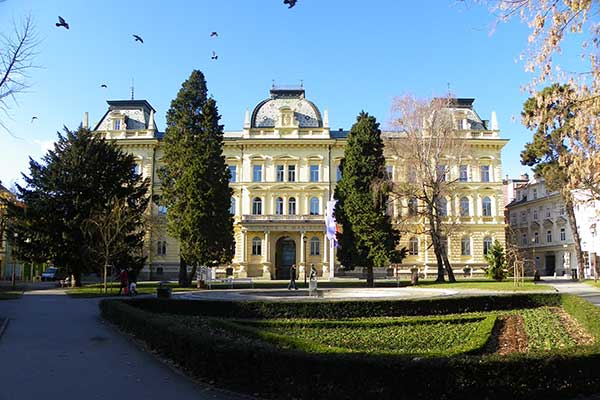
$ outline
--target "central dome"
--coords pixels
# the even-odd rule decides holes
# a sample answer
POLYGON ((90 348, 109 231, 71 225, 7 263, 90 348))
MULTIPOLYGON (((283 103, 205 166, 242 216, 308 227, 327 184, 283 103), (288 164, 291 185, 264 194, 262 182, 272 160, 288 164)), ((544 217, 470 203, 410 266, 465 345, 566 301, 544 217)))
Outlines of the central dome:
POLYGON ((260 102, 254 109, 252 114, 251 123, 251 128, 274 128, 281 109, 293 109, 294 117, 300 128, 319 128, 323 126, 321 115, 319 109, 310 101, 305 98, 305 90, 301 87, 288 88, 278 87, 273 87, 270 91, 271 97, 260 102))

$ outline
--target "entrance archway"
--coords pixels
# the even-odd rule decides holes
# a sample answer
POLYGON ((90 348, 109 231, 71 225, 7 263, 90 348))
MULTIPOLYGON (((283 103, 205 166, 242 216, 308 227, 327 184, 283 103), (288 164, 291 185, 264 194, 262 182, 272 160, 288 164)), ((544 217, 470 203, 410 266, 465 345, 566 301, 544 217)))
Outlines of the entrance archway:
POLYGON ((276 245, 276 268, 275 279, 289 280, 290 276, 289 274, 289 270, 292 264, 296 263, 296 248, 295 241, 289 237, 285 236, 277 240, 276 245))

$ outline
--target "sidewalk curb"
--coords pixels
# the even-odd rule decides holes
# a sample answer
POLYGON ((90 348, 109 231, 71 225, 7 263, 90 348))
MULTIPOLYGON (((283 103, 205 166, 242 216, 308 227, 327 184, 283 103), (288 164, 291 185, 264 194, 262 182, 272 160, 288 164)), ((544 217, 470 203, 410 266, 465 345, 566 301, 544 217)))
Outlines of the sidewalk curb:
POLYGON ((0 326, 0 339, 3 335, 3 334, 7 327, 8 326, 9 318, 5 318, 1 325, 0 326))

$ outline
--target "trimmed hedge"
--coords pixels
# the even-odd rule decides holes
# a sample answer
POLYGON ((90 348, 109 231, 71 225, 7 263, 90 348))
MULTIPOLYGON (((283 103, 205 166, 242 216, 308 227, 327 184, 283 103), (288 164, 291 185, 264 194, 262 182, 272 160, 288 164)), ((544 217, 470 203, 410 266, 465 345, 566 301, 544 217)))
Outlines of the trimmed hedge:
MULTIPOLYGON (((134 301, 103 300, 100 305, 103 317, 136 336, 195 376, 214 381, 219 385, 247 393, 258 393, 261 397, 283 399, 432 399, 529 399, 533 398, 560 399, 573 395, 600 391, 600 346, 596 344, 560 352, 546 352, 508 356, 461 356, 438 358, 415 358, 384 354, 372 356, 338 353, 318 354, 278 348, 268 343, 229 336, 211 334, 206 324, 190 324, 189 319, 149 311, 173 312, 180 305, 179 314, 198 315, 201 309, 210 310, 212 316, 216 310, 179 301, 134 301)), ((600 310, 583 300, 571 296, 529 295, 516 295, 493 300, 482 310, 474 310, 470 304, 467 311, 479 311, 510 308, 510 304, 523 306, 562 305, 600 342, 600 310)), ((254 318, 260 314, 281 317, 284 308, 245 303, 239 307, 224 302, 218 309, 254 318)), ((301 303, 304 314, 333 316, 333 303, 301 303), (307 311, 309 307, 314 308, 313 314, 307 311), (319 310, 325 306, 328 311, 319 310)), ((397 313, 409 309, 403 305, 394 305, 381 302, 368 302, 364 309, 397 313)), ((457 312, 458 302, 446 303, 445 311, 457 312)), ((354 316, 360 306, 351 303, 351 312, 341 314, 354 316)), ((471 298, 462 300, 467 304, 474 300, 478 307, 485 307, 482 301, 471 298)))
POLYGON ((542 306, 559 306, 561 301, 558 293, 539 294, 524 294, 488 296, 456 297, 429 299, 394 300, 349 301, 311 302, 270 302, 248 301, 244 302, 228 301, 168 300, 152 298, 142 298, 130 300, 131 305, 152 312, 179 315, 222 317, 225 318, 251 318, 260 319, 283 318, 303 318, 336 319, 367 317, 437 315, 529 308, 534 308, 542 306))

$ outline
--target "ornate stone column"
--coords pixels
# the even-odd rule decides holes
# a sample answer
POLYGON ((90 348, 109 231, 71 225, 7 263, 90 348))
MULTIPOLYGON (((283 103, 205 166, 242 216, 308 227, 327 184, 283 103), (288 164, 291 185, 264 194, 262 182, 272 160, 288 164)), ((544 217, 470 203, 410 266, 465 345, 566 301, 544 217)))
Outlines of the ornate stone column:
POLYGON ((242 227, 241 234, 241 248, 240 261, 239 266, 238 277, 243 278, 247 277, 247 273, 246 252, 247 229, 243 228, 242 227))
POLYGON ((306 252, 305 239, 307 239, 305 231, 301 231, 300 240, 300 263, 298 271, 299 279, 303 279, 305 271, 306 263, 305 255, 306 252))
POLYGON ((264 242, 263 265, 263 272, 262 270, 263 279, 271 279, 271 272, 270 249, 270 231, 265 230, 264 235, 264 242))

